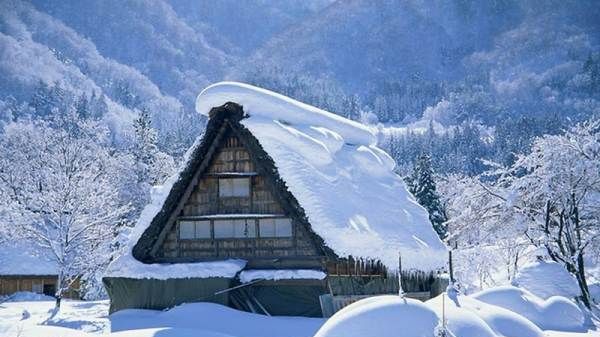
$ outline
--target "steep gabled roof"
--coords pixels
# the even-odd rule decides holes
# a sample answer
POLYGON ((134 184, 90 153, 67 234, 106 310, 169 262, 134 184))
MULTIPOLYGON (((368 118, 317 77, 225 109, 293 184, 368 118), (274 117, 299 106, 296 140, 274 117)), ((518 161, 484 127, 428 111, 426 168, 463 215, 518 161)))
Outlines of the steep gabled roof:
POLYGON ((223 82, 208 87, 197 97, 196 110, 210 117, 205 132, 188 152, 186 162, 179 173, 170 179, 152 203, 143 212, 131 236, 130 251, 112 263, 106 276, 155 277, 194 277, 198 273, 206 278, 203 268, 215 276, 232 276, 244 267, 243 260, 223 260, 218 266, 210 262, 164 265, 153 263, 153 250, 166 232, 165 224, 171 222, 179 203, 185 198, 189 188, 207 166, 225 127, 231 128, 249 150, 259 173, 270 181, 272 191, 277 199, 284 201, 282 206, 289 214, 308 228, 325 255, 364 257, 379 260, 392 269, 397 268, 398 254, 402 254, 403 268, 427 271, 441 268, 445 265, 447 249, 432 228, 426 210, 417 204, 400 177, 393 172, 395 164, 392 158, 376 146, 375 134, 366 126, 269 91, 241 83, 223 82))
POLYGON ((264 177, 267 184, 274 196, 278 199, 286 213, 300 224, 306 227, 316 247, 321 248, 324 256, 334 256, 335 254, 323 244, 323 240, 313 232, 304 212, 279 175, 272 159, 263 149, 255 137, 239 122, 244 116, 243 107, 235 103, 227 102, 220 106, 212 108, 209 113, 210 118, 205 131, 198 146, 193 149, 177 180, 175 181, 159 211, 154 217, 133 248, 133 255, 137 260, 152 264, 155 253, 169 231, 185 202, 199 179, 209 166, 226 132, 231 131, 238 137, 250 153, 250 157, 253 162, 258 174, 264 177))
POLYGON ((394 173, 395 161, 376 145, 376 136, 369 127, 267 90, 240 83, 221 82, 207 88, 197 97, 196 110, 205 115, 215 106, 228 102, 235 102, 243 106, 245 117, 239 121, 252 135, 272 160, 279 176, 305 213, 312 228, 337 255, 344 256, 349 255, 379 259, 390 268, 397 268, 398 254, 402 255, 403 267, 408 269, 431 270, 443 267, 446 261, 447 248, 440 240, 430 224, 426 210, 419 205, 408 191, 400 176, 394 173))

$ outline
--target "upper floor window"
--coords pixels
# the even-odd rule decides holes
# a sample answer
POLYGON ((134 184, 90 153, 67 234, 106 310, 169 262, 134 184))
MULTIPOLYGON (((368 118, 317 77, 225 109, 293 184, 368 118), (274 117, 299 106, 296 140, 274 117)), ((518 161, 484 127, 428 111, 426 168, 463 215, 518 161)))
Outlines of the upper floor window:
POLYGON ((214 220, 214 238, 256 238, 256 223, 254 219, 224 219, 222 220, 214 220))
POLYGON ((200 221, 195 221, 181 220, 179 223, 179 235, 180 239, 200 239, 211 238, 211 232, 210 221, 206 220, 200 221))
POLYGON ((260 237, 292 237, 292 226, 291 219, 287 218, 267 218, 259 220, 259 225, 260 237))
POLYGON ((250 178, 219 178, 219 197, 250 197, 250 178))

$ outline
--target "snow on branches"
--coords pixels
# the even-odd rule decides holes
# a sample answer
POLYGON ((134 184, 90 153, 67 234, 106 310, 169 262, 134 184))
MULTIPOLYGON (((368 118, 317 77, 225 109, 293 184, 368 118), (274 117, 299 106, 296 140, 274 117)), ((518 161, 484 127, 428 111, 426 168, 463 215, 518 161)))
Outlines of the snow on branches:
POLYGON ((507 167, 495 166, 478 178, 451 178, 443 184, 449 218, 450 240, 464 246, 489 244, 497 248, 504 245, 506 253, 513 249, 514 268, 516 268, 518 256, 523 253, 518 247, 532 246, 541 249, 552 260, 560 263, 577 279, 581 292, 581 302, 589 307, 590 297, 586 279, 584 260, 585 253, 598 249, 600 234, 600 129, 600 122, 587 122, 573 127, 561 135, 547 135, 535 139, 529 153, 519 155, 513 164, 507 167))
POLYGON ((49 253, 58 266, 58 281, 56 295, 58 307, 62 295, 77 278, 94 273, 109 261, 111 254, 111 244, 131 207, 121 200, 119 187, 122 176, 120 169, 124 166, 106 144, 108 132, 93 121, 84 121, 71 114, 66 114, 47 121, 21 121, 6 125, 0 145, 0 196, 4 201, 1 205, 0 222, 11 227, 16 240, 22 240, 33 243, 49 253))

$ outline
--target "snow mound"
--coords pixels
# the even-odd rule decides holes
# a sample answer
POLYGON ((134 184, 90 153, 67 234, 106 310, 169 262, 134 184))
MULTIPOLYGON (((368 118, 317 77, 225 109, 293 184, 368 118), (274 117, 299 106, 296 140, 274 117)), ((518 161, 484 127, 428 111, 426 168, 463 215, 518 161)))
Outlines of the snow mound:
POLYGON ((119 332, 111 334, 110 337, 236 337, 230 335, 222 334, 217 332, 204 330, 192 329, 168 328, 154 328, 152 329, 142 329, 126 331, 119 332))
POLYGON ((231 101, 242 105, 247 116, 242 122, 252 133, 274 161, 280 175, 291 192, 305 211, 314 231, 322 237, 327 245, 342 256, 352 255, 379 259, 390 268, 396 269, 398 264, 398 252, 402 254, 403 267, 407 269, 434 270, 445 266, 447 249, 432 228, 426 210, 419 205, 408 191, 402 179, 393 171, 395 164, 392 158, 377 146, 374 131, 361 124, 305 104, 273 92, 245 84, 230 82, 221 82, 208 87, 201 92, 196 101, 197 112, 208 115, 210 109, 231 101))
POLYGON ((448 329, 457 337, 490 336, 507 337, 544 337, 543 332, 534 324, 522 316, 503 308, 485 303, 468 296, 458 295, 453 296, 441 295, 427 301, 426 305, 436 312, 442 318, 442 296, 445 296, 444 301, 448 329))
POLYGON ((520 315, 526 318, 544 330, 579 331, 587 331, 584 327, 584 315, 580 309, 572 302, 565 297, 557 296, 553 296, 546 300, 540 298, 525 290, 510 286, 504 286, 485 290, 472 295, 473 298, 483 302, 507 309, 520 315))
POLYGON ((434 337, 434 332, 439 321, 436 313, 419 301, 411 299, 403 299, 398 296, 388 296, 373 297, 358 301, 344 308, 332 316, 318 331, 315 337, 395 337, 399 336, 412 337, 434 337))
POLYGON ((544 299, 548 299, 552 296, 558 295, 570 298, 576 298, 580 293, 576 280, 572 275, 566 271, 564 267, 555 262, 538 261, 524 265, 513 280, 511 285, 526 289, 535 295, 544 299))
POLYGON ((31 292, 24 291, 20 292, 16 292, 8 296, 5 301, 8 302, 21 302, 42 301, 55 301, 54 297, 49 296, 42 294, 31 292))
MULTIPOLYGON (((130 309, 118 311, 110 316, 112 332, 117 332, 140 329, 173 328, 177 331, 195 330, 203 333, 214 332, 214 335, 205 335, 219 337, 226 335, 245 337, 303 337, 312 336, 323 323, 324 319, 300 317, 272 317, 235 310, 228 307, 212 303, 190 303, 181 305, 165 311, 130 309)), ((174 333, 173 336, 180 336, 174 333)), ((156 336, 163 336, 161 333, 156 336)))
POLYGON ((251 282, 258 279, 271 280, 300 279, 312 279, 321 280, 325 279, 326 275, 323 271, 318 270, 304 269, 286 269, 288 270, 281 269, 276 270, 245 270, 240 273, 239 278, 242 283, 246 283, 251 282))

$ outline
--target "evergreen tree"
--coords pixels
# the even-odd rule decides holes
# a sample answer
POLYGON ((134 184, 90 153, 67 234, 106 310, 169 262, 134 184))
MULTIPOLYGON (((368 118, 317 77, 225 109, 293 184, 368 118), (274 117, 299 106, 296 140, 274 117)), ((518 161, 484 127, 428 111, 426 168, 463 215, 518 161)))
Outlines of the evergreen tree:
POLYGON ((138 170, 138 182, 143 184, 147 183, 153 185, 162 183, 166 177, 172 173, 174 166, 174 162, 172 158, 158 149, 157 142, 157 131, 152 127, 152 123, 149 111, 145 107, 140 110, 138 118, 134 120, 133 124, 135 135, 134 143, 132 149, 132 153, 137 164, 138 170))
POLYGON ((81 95, 77 100, 75 104, 75 110, 78 116, 83 119, 88 119, 90 116, 90 106, 89 101, 86 95, 85 94, 81 94, 81 95))
POLYGON ((445 212, 436 189, 436 184, 434 178, 434 172, 431 166, 431 160, 429 155, 425 154, 421 154, 418 158, 414 166, 411 176, 407 178, 410 191, 421 205, 428 211, 430 220, 435 230, 442 240, 446 237, 447 229, 445 225, 446 217, 445 212))
POLYGON ((51 88, 44 82, 40 80, 29 102, 29 104, 38 116, 45 117, 49 115, 52 107, 51 88))

